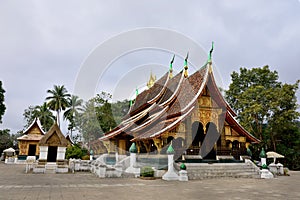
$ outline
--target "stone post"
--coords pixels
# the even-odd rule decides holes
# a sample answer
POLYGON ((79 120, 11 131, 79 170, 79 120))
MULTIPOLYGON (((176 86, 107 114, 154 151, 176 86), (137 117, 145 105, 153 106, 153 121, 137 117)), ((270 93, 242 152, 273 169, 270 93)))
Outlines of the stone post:
POLYGON ((262 148, 262 149, 259 156, 261 158, 261 162, 262 170, 260 171, 261 173, 261 178, 263 178, 267 179, 274 178, 273 174, 267 169, 266 160, 266 154, 264 150, 264 148, 262 148))
POLYGON ((177 174, 174 169, 174 154, 175 152, 172 146, 172 143, 171 143, 167 150, 168 158, 168 170, 162 177, 163 180, 179 180, 179 178, 177 174))
POLYGON ((124 171, 127 173, 131 173, 135 174, 136 177, 139 176, 140 172, 140 169, 138 168, 136 168, 136 157, 137 149, 135 143, 132 143, 132 144, 129 150, 130 152, 130 166, 124 171))
POLYGON ((263 169, 266 169, 267 168, 266 161, 266 154, 264 150, 264 148, 262 148, 262 149, 259 156, 261 159, 261 165, 263 169))
POLYGON ((180 166, 179 177, 179 181, 188 181, 188 178, 186 168, 186 166, 183 162, 180 166))
POLYGON ((91 148, 90 153, 90 160, 93 160, 93 150, 91 148))

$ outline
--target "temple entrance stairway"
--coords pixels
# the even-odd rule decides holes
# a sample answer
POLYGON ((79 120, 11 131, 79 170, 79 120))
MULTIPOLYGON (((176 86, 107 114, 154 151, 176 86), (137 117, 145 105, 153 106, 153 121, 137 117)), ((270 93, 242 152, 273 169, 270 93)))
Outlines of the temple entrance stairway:
POLYGON ((185 163, 186 165, 189 180, 198 179, 224 178, 260 178, 260 173, 259 168, 258 168, 250 161, 251 162, 241 163, 211 163, 213 164, 207 163, 185 163))
POLYGON ((55 174, 56 173, 56 169, 57 165, 55 162, 48 162, 45 166, 45 173, 50 174, 55 174))

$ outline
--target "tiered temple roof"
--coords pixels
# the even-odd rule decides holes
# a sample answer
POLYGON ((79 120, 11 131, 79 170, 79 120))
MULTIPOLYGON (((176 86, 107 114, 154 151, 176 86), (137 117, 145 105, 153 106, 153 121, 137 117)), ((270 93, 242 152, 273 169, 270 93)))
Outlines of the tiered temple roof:
POLYGON ((111 139, 125 134, 133 136, 132 141, 152 139, 158 137, 165 132, 173 129, 181 122, 186 119, 198 105, 198 100, 208 85, 210 87, 209 91, 218 105, 216 106, 224 108, 225 116, 225 120, 229 122, 232 126, 236 130, 252 142, 259 142, 259 140, 257 139, 244 129, 234 118, 236 115, 224 98, 220 92, 215 82, 212 70, 212 64, 210 59, 206 64, 192 75, 185 77, 185 70, 182 71, 173 77, 171 76, 170 71, 164 75, 150 88, 144 91, 136 97, 136 100, 119 126, 108 132, 104 136, 99 139, 103 141, 111 139))

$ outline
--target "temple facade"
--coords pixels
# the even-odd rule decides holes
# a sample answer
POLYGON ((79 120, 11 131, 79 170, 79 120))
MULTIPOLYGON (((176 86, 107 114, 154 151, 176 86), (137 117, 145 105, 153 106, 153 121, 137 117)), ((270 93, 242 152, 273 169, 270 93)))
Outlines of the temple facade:
POLYGON ((19 151, 18 159, 21 160, 26 160, 27 156, 36 156, 38 159, 39 153, 39 142, 45 134, 45 133, 42 128, 41 124, 38 118, 36 118, 32 123, 24 132, 22 136, 17 138, 18 141, 19 151))
POLYGON ((174 157, 179 158, 183 155, 192 155, 197 158, 204 159, 215 159, 219 155, 230 155, 236 158, 246 154, 246 148, 252 143, 258 143, 260 141, 243 128, 235 119, 236 114, 223 97, 215 81, 210 53, 210 57, 203 67, 191 75, 188 74, 188 63, 186 58, 183 70, 180 73, 173 75, 172 65, 174 57, 170 64, 170 70, 159 79, 148 86, 149 88, 136 96, 135 102, 131 107, 128 113, 120 124, 100 138, 106 148, 108 153, 117 152, 120 154, 126 154, 133 142, 136 143, 138 153, 159 154, 164 154, 171 141, 176 153, 174 157))

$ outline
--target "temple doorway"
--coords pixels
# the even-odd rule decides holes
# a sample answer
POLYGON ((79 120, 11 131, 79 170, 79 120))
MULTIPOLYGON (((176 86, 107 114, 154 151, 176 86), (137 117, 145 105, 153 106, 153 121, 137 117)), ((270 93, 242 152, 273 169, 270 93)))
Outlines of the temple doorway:
POLYGON ((56 162, 57 154, 57 146, 49 146, 48 149, 47 162, 56 162))
POLYGON ((216 125, 212 122, 208 122, 206 126, 206 136, 203 143, 203 148, 201 148, 203 155, 203 159, 216 159, 216 149, 217 141, 218 141, 220 137, 220 133, 218 131, 216 125))
POLYGON ((28 156, 36 156, 36 145, 34 144, 29 144, 28 151, 28 156))
POLYGON ((205 136, 203 126, 203 124, 198 121, 195 121, 192 125, 192 144, 189 145, 189 150, 188 148, 187 154, 192 155, 199 155, 200 151, 200 147, 202 146, 203 140, 205 136))

